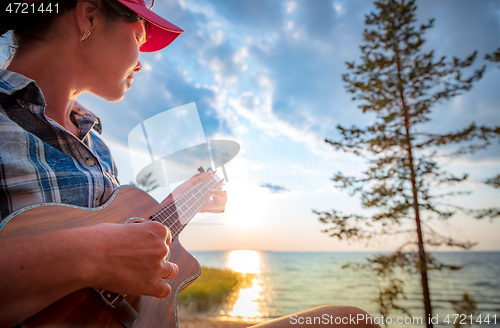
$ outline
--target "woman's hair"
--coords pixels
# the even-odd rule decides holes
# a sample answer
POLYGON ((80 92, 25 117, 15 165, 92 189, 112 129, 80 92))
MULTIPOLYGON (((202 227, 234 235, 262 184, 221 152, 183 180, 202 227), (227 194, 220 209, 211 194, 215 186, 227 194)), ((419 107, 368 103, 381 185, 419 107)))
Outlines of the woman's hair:
POLYGON ((34 2, 34 11, 31 6, 28 6, 27 14, 21 13, 21 9, 17 8, 18 13, 16 15, 16 6, 12 5, 10 6, 11 13, 7 12, 5 7, 9 2, 14 3, 14 1, 1 1, 2 5, 0 17, 0 36, 6 36, 7 32, 11 31, 11 39, 7 46, 8 55, 11 56, 19 48, 24 48, 37 41, 43 41, 53 26, 57 18, 61 16, 75 8, 77 3, 83 1, 95 4, 106 19, 112 21, 122 19, 130 23, 139 21, 143 18, 116 0, 42 0, 34 2), (37 8, 48 8, 49 3, 53 12, 44 11, 40 12, 37 8), (57 4, 57 13, 55 9, 57 4))

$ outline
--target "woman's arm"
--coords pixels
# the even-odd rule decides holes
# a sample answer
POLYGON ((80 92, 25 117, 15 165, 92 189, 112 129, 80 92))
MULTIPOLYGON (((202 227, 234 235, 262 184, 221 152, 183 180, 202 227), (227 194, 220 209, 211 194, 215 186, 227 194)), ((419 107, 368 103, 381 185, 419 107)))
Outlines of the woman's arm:
POLYGON ((146 222, 138 224, 101 224, 89 227, 64 230, 28 238, 0 241, 0 327, 9 327, 26 319, 61 298, 77 290, 87 287, 93 287, 119 293, 148 295, 165 298, 171 291, 170 287, 163 278, 179 271, 176 265, 165 261, 171 237, 167 228, 156 222, 146 222))

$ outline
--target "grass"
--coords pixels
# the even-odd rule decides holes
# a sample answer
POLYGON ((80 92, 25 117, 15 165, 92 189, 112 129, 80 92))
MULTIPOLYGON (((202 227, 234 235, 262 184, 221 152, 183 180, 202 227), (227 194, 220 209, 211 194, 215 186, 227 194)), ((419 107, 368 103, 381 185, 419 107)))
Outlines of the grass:
POLYGON ((201 312, 207 312, 215 309, 227 302, 230 295, 238 290, 242 287, 248 284, 250 277, 227 269, 223 270, 211 268, 202 267, 202 275, 194 282, 178 295, 178 301, 180 306, 190 311, 201 312))

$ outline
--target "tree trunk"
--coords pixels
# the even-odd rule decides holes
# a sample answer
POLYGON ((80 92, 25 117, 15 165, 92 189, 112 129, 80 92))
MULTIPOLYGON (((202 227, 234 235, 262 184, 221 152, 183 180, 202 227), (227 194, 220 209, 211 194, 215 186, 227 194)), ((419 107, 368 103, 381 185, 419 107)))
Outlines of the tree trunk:
POLYGON ((432 316, 432 311, 430 295, 428 283, 427 268, 426 254, 425 254, 419 209, 418 192, 416 184, 416 177, 414 167, 410 130, 410 118, 403 91, 401 76, 399 50, 396 43, 395 51, 396 57, 397 71, 401 104, 404 114, 405 127, 407 142, 407 148, 410 171, 410 177, 412 189, 413 201, 413 206, 415 213, 416 226, 418 242, 419 258, 419 267, 421 275, 421 281, 423 296, 425 314, 425 318, 424 318, 427 328, 433 328, 433 324, 430 320, 432 316))
POLYGON ((416 178, 413 163, 412 146, 411 148, 409 129, 409 119, 405 115, 406 135, 409 141, 408 151, 413 197, 413 205, 415 214, 418 242, 419 256, 419 260, 421 277, 421 281, 423 293, 424 307, 426 316, 424 320, 425 320, 427 328, 433 328, 433 324, 429 321, 432 316, 432 310, 428 282, 426 258, 423 242, 423 237, 419 211, 418 192, 416 186, 416 178))

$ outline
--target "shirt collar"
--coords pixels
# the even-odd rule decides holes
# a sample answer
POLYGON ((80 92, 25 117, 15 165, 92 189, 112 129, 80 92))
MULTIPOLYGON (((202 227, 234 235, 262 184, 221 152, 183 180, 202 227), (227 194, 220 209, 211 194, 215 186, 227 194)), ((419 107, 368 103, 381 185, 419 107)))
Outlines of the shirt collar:
MULTIPOLYGON (((36 116, 47 120, 44 114, 44 110, 46 106, 46 102, 40 89, 37 85, 35 81, 17 73, 9 71, 4 69, 0 69, 0 92, 8 95, 12 95, 16 98, 38 106, 27 106, 36 116)), ((96 115, 79 103, 75 101, 75 105, 71 114, 71 119, 79 129, 82 137, 83 138, 92 128, 99 133, 102 133, 102 127, 101 120, 96 115)))
POLYGON ((102 133, 102 125, 100 119, 96 115, 79 103, 75 101, 74 107, 71 113, 71 119, 79 129, 81 134, 83 140, 85 136, 92 128, 100 134, 102 133))

